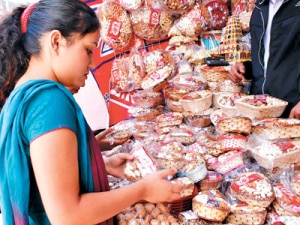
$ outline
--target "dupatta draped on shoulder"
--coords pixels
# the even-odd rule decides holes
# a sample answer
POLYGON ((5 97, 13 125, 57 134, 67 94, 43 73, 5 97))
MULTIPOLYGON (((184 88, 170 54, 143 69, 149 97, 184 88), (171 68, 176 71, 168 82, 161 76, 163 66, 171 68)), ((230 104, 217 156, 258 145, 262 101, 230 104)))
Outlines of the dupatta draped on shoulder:
MULTIPOLYGON (((0 118, 1 129, 0 133, 0 197, 1 208, 5 225, 25 225, 29 224, 28 215, 29 211, 30 181, 30 169, 31 165, 30 160, 24 149, 24 144, 20 132, 22 129, 24 118, 24 112, 27 106, 30 102, 32 96, 40 91, 54 86, 61 90, 70 100, 75 111, 79 126, 78 141, 78 152, 80 179, 80 185, 86 192, 105 191, 109 189, 105 168, 99 147, 95 141, 91 131, 88 126, 81 110, 71 93, 63 86, 56 82, 45 80, 35 80, 26 83, 14 90, 1 111, 0 118)), ((109 221, 103 224, 111 224, 109 221)))

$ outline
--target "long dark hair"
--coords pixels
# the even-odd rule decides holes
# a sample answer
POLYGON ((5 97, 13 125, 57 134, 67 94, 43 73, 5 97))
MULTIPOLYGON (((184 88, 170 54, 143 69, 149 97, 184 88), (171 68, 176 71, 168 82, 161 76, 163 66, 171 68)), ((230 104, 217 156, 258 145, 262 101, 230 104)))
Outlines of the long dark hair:
POLYGON ((82 36, 95 31, 100 27, 99 21, 94 11, 88 6, 80 0, 40 0, 34 8, 28 19, 27 32, 25 33, 21 33, 20 17, 26 7, 22 6, 18 7, 12 11, 13 12, 4 18, 0 25, 0 112, 6 99, 14 87, 19 78, 26 72, 31 55, 39 55, 41 48, 39 40, 43 34, 52 30, 59 30, 66 39, 70 38, 75 33, 79 34, 82 36))

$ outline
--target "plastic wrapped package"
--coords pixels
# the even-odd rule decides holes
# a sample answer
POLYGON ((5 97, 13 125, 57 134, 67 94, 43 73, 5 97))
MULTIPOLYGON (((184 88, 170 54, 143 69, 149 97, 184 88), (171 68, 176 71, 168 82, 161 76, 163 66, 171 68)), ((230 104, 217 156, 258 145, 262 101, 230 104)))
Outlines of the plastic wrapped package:
POLYGON ((193 91, 183 96, 182 99, 179 100, 181 103, 183 107, 184 111, 190 111, 194 113, 200 112, 207 109, 211 107, 212 103, 212 95, 211 91, 207 90, 200 90, 198 91, 193 91))
POLYGON ((173 18, 171 14, 166 11, 161 9, 156 9, 145 5, 130 12, 130 17, 133 30, 136 35, 141 38, 146 40, 157 41, 161 40, 166 38, 172 26, 173 22, 173 18))
POLYGON ((125 120, 121 121, 118 123, 112 126, 112 127, 114 130, 105 137, 108 139, 110 139, 110 142, 113 143, 115 139, 119 139, 117 140, 123 139, 130 138, 132 135, 134 131, 134 120, 130 119, 129 120, 125 120))
POLYGON ((262 208, 267 208, 271 204, 275 198, 275 194, 270 179, 263 174, 258 172, 243 172, 234 178, 229 187, 228 192, 239 200, 246 203, 250 205, 264 207, 262 208))
POLYGON ((225 196, 218 190, 214 189, 210 190, 208 190, 200 191, 193 199, 192 208, 195 213, 201 218, 209 221, 218 222, 222 222, 226 218, 230 211, 230 205, 227 201, 225 196))
POLYGON ((161 92, 154 92, 150 90, 138 90, 132 95, 133 105, 137 107, 147 108, 152 107, 156 107, 163 104, 163 97, 161 92))
POLYGON ((127 161, 125 166, 124 173, 125 178, 131 181, 136 181, 143 178, 144 177, 149 174, 151 174, 159 169, 159 167, 157 163, 153 157, 150 152, 149 152, 139 143, 138 143, 131 149, 130 153, 134 158, 133 160, 127 161))
POLYGON ((214 1, 210 1, 204 5, 208 8, 208 9, 211 14, 211 20, 209 21, 208 28, 211 30, 222 30, 222 28, 226 26, 227 21, 229 14, 229 10, 227 5, 224 1, 220 0, 216 0, 214 1))
POLYGON ((168 82, 170 83, 175 87, 180 89, 184 89, 192 91, 205 90, 207 86, 207 83, 203 76, 200 75, 196 72, 192 72, 192 73, 184 75, 179 75, 175 76, 171 81, 168 82))
POLYGON ((283 112, 287 106, 288 102, 268 95, 250 95, 236 100, 235 103, 239 113, 242 115, 246 116, 253 120, 254 122, 257 121, 268 118, 280 117, 283 112))
POLYGON ((185 165, 186 161, 183 156, 183 152, 184 146, 179 142, 175 140, 167 140, 169 141, 165 141, 154 143, 149 143, 146 147, 151 153, 161 168, 175 168, 180 171, 185 165))
POLYGON ((123 8, 129 11, 135 10, 136 9, 143 5, 144 1, 145 0, 118 0, 118 1, 123 8))
POLYGON ((129 69, 128 64, 129 66, 129 62, 128 58, 116 58, 113 62, 112 64, 110 82, 111 84, 111 88, 115 90, 117 92, 125 92, 132 91, 134 88, 134 86, 130 79, 129 74, 129 69))
POLYGON ((128 113, 130 113, 132 117, 135 117, 137 121, 150 121, 155 120, 155 118, 159 115, 163 113, 163 106, 161 105, 157 105, 159 106, 146 108, 138 107, 133 106, 128 109, 128 113))
POLYGON ((185 127, 175 127, 172 129, 170 131, 168 135, 169 135, 169 137, 185 145, 189 145, 194 143, 195 141, 196 143, 196 138, 195 134, 192 129, 187 126, 183 126, 185 127))
POLYGON ((272 206, 277 214, 280 216, 295 216, 300 217, 300 198, 296 195, 291 186, 291 171, 287 170, 282 173, 276 178, 275 177, 273 183, 273 187, 275 194, 275 199, 273 202, 272 206))
POLYGON ((186 36, 191 37, 199 36, 201 33, 207 29, 207 26, 211 17, 209 12, 205 5, 201 3, 197 2, 193 8, 192 8, 187 12, 181 15, 181 17, 174 22, 175 25, 182 35, 186 36))
POLYGON ((209 126, 211 124, 210 115, 213 111, 213 109, 211 108, 208 109, 197 113, 187 112, 183 112, 184 116, 184 119, 187 124, 193 127, 198 127, 200 128, 209 126))
POLYGON ((211 168, 220 173, 224 175, 225 174, 227 174, 236 169, 244 166, 245 164, 243 157, 243 152, 234 150, 235 151, 230 151, 223 153, 217 157, 215 161, 210 164, 211 168))
POLYGON ((190 62, 196 65, 201 65, 205 64, 205 58, 210 57, 210 53, 207 50, 207 49, 197 44, 190 44, 186 46, 186 50, 184 53, 184 58, 188 60, 190 62))
POLYGON ((142 89, 146 90, 147 89, 151 89, 155 91, 159 91, 163 89, 167 84, 170 79, 172 78, 175 73, 176 66, 172 55, 170 52, 163 50, 157 50, 150 52, 146 53, 143 57, 143 61, 146 69, 146 75, 143 79, 141 83, 141 85, 142 89))
POLYGON ((191 92, 191 90, 186 89, 182 89, 178 87, 176 87, 172 85, 168 85, 163 89, 164 99, 165 97, 165 102, 167 106, 171 111, 178 112, 183 112, 183 108, 179 100, 186 94, 191 92))
POLYGON ((129 76, 131 80, 134 87, 134 89, 141 89, 141 83, 146 74, 145 67, 142 56, 138 50, 137 48, 132 48, 130 52, 130 55, 128 61, 128 78, 129 76))
POLYGON ((146 0, 146 3, 150 6, 158 8, 162 8, 174 14, 181 14, 187 11, 192 8, 195 4, 195 0, 146 0))
POLYGON ((255 6, 255 1, 253 0, 246 1, 244 0, 232 0, 231 3, 232 14, 235 15, 239 16, 239 18, 241 22, 243 31, 246 32, 250 31, 249 30, 250 20, 253 9, 255 6))
POLYGON ((123 49, 128 46, 132 36, 132 28, 130 18, 127 12, 118 2, 112 0, 108 0, 103 2, 99 5, 97 13, 101 26, 101 35, 104 42, 109 46, 115 50, 119 50, 123 49))
POLYGON ((267 118, 269 119, 264 119, 257 122, 253 124, 252 131, 255 134, 263 137, 269 140, 281 139, 288 138, 300 138, 300 121, 299 119, 289 118, 267 118))
POLYGON ((253 224, 257 225, 264 224, 266 217, 267 213, 267 209, 263 207, 257 206, 253 206, 246 204, 248 203, 240 204, 239 203, 231 205, 231 211, 228 216, 227 216, 225 221, 230 224, 253 224))
POLYGON ((207 174, 207 169, 206 164, 204 159, 199 159, 197 160, 186 160, 186 164, 181 169, 178 173, 177 176, 182 177, 187 177, 191 179, 194 183, 197 183, 203 179, 204 179, 207 174))
POLYGON ((248 149, 251 155, 257 162, 260 166, 266 169, 271 170, 277 167, 280 167, 294 163, 300 162, 300 139, 280 139, 271 141, 261 136, 254 134, 248 136, 247 150, 248 149))

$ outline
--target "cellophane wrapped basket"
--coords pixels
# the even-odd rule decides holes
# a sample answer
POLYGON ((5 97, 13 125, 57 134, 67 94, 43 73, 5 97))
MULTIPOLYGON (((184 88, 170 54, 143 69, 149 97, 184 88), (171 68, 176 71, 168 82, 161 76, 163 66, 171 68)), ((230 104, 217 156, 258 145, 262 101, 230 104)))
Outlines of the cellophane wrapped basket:
POLYGON ((288 102, 285 101, 271 96, 265 95, 264 96, 262 101, 261 97, 256 95, 250 95, 236 100, 235 103, 238 113, 244 116, 248 117, 253 120, 258 120, 268 118, 280 117, 281 115, 284 111, 288 103, 288 102))

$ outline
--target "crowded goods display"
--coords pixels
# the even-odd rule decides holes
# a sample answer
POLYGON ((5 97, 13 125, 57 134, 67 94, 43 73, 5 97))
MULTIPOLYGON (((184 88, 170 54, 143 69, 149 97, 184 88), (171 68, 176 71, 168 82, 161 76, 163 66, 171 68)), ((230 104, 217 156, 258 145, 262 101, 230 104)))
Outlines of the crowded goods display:
MULTIPOLYGON (((176 176, 167 178, 172 182, 179 182, 185 187, 181 199, 175 202, 154 204, 149 202, 138 202, 117 215, 119 225, 145 224, 158 225, 193 224, 214 225, 218 224, 247 225, 295 225, 300 223, 300 120, 281 117, 289 102, 267 94, 250 94, 249 89, 252 80, 243 79, 236 84, 228 78, 230 66, 238 62, 251 61, 251 52, 249 28, 251 13, 254 7, 254 1, 234 0, 230 1, 222 0, 106 0, 96 5, 101 27, 101 41, 115 53, 109 65, 109 94, 117 96, 127 96, 129 104, 120 113, 126 112, 126 116, 111 123, 115 130, 108 137, 112 143, 117 139, 129 138, 127 142, 103 153, 108 156, 120 152, 129 152, 135 159, 126 163, 124 179, 109 176, 111 190, 134 182, 158 170, 166 168, 177 168, 176 176)), ((96 80, 100 78, 95 69, 96 80)))

